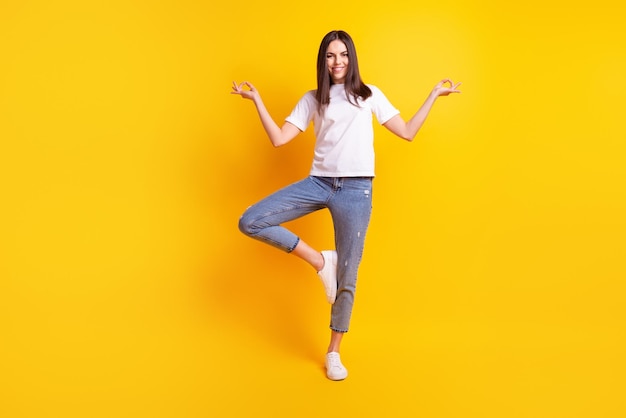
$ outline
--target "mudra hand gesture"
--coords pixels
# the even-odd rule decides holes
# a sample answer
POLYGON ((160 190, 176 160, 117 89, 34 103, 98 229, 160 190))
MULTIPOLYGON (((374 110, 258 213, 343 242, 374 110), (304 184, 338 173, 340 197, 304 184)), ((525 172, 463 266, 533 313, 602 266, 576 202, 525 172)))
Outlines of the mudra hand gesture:
POLYGON ((461 85, 461 82, 454 84, 452 80, 448 79, 443 79, 434 87, 433 92, 436 96, 446 96, 452 93, 460 93, 462 92, 456 89, 461 85), (450 87, 447 87, 446 84, 449 84, 450 87))
POLYGON ((258 96, 258 91, 250 82, 246 81, 237 84, 234 80, 233 83, 231 94, 236 94, 241 96, 242 98, 251 100, 258 96), (248 87, 246 88, 243 87, 248 87))

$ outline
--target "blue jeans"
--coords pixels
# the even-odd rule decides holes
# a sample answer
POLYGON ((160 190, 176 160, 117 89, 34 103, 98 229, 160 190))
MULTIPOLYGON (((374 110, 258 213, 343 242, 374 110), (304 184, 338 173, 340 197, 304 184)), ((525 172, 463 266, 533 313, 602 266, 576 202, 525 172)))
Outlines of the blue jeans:
POLYGON ((240 219, 239 228, 245 234, 287 252, 291 252, 298 245, 299 237, 289 230, 281 226, 282 223, 295 219, 324 208, 328 208, 332 217, 335 236, 335 245, 338 257, 337 264, 337 277, 338 287, 336 301, 332 306, 330 328, 337 332, 348 332, 356 286, 358 268, 361 260, 366 232, 368 227, 372 208, 372 177, 319 177, 311 176, 274 193, 247 209, 240 219))

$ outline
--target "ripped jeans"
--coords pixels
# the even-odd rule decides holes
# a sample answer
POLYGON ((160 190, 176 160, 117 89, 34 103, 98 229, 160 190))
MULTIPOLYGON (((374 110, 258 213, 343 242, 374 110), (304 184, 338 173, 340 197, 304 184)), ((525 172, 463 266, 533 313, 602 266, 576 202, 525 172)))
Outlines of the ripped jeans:
POLYGON ((282 223, 295 219, 324 208, 329 208, 333 221, 337 256, 337 277, 338 287, 336 300, 331 309, 330 328, 334 331, 344 333, 348 331, 356 288, 357 274, 363 251, 366 232, 369 224, 372 207, 372 177, 323 177, 309 176, 274 193, 248 208, 239 220, 239 228, 245 234, 289 253, 298 245, 299 237, 289 230, 281 226, 282 223))

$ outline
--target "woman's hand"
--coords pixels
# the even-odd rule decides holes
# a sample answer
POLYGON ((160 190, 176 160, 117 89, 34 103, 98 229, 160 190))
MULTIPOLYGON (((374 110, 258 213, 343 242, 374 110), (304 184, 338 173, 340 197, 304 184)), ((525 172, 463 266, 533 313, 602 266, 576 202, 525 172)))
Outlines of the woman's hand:
POLYGON ((245 81, 239 84, 233 81, 233 84, 231 94, 236 94, 241 96, 242 98, 247 99, 254 100, 259 94, 256 88, 249 82, 245 81), (248 87, 246 88, 243 87, 248 87))
POLYGON ((454 84, 452 80, 448 79, 444 79, 439 82, 434 88, 432 92, 436 97, 449 95, 451 93, 462 93, 457 89, 461 84, 461 82, 454 84), (445 86, 449 83, 449 87, 445 86))

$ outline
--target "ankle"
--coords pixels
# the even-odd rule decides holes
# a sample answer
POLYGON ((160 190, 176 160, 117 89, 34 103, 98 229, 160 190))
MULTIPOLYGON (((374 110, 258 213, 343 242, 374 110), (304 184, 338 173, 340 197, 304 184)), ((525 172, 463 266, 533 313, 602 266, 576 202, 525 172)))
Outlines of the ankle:
POLYGON ((322 254, 321 253, 317 253, 316 259, 313 261, 312 265, 314 269, 318 272, 322 271, 325 265, 325 260, 322 254))

